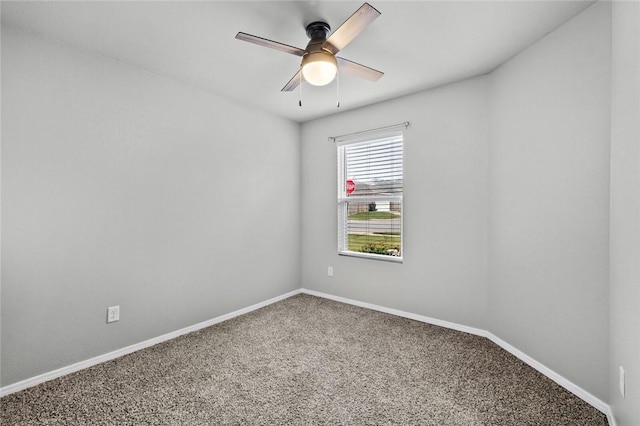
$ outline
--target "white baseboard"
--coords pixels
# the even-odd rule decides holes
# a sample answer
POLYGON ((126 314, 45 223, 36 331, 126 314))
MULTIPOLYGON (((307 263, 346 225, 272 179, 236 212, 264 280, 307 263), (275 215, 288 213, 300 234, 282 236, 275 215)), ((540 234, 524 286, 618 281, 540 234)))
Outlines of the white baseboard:
POLYGON ((616 426, 616 422, 610 406, 588 392, 513 346, 494 335, 489 331, 411 313, 342 297, 302 288, 301 293, 307 294, 337 301, 414 320, 451 329, 485 337, 544 375, 606 415, 610 426, 616 426))
POLYGON ((301 293, 307 294, 336 301, 369 309, 390 314, 397 316, 444 327, 476 335, 486 336, 486 331, 471 327, 433 318, 407 312, 355 300, 329 294, 302 288, 301 293))
POLYGON ((0 388, 0 397, 28 388, 53 379, 114 359, 122 356, 175 338, 182 335, 196 331, 250 312, 290 297, 300 293, 301 289, 298 289, 256 304, 220 316, 194 325, 190 326, 132 345, 83 361, 67 366, 18 382, 0 388))
POLYGON ((569 391, 594 407, 606 415, 610 426, 615 426, 616 424, 612 411, 609 405, 593 395, 531 357, 489 332, 486 337, 527 364, 569 391))

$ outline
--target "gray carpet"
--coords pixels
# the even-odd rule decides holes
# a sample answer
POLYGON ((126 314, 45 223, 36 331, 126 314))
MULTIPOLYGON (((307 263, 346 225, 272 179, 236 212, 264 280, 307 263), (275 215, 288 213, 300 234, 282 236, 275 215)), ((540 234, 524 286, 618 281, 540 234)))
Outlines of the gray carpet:
POLYGON ((260 425, 282 424, 303 425, 555 425, 607 425, 606 416, 500 348, 488 339, 307 295, 298 295, 254 312, 5 397, 0 400, 0 424, 7 425, 260 425))

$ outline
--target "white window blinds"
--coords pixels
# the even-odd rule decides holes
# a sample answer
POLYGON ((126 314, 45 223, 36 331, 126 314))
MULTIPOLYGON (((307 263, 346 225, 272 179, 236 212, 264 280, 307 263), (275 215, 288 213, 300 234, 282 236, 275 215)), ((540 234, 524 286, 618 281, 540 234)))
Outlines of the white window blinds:
POLYGON ((403 251, 402 241, 403 163, 403 134, 400 130, 391 133, 372 135, 367 138, 341 142, 338 146, 338 248, 339 254, 369 257, 387 260, 401 260, 403 251))

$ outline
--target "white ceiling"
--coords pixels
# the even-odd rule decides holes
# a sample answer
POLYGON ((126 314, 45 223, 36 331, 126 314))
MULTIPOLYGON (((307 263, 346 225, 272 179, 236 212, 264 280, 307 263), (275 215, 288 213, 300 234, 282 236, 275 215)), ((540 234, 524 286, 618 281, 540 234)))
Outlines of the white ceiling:
POLYGON ((383 71, 385 75, 375 83, 344 75, 340 79, 340 109, 336 108, 336 83, 320 88, 303 85, 303 107, 298 106, 298 91, 283 93, 279 91, 299 69, 299 57, 236 40, 235 33, 241 31, 302 48, 308 43, 304 28, 310 21, 325 20, 336 30, 363 2, 343 1, 246 2, 238 1, 189 2, 185 1, 163 2, 2 2, 2 24, 20 27, 58 41, 74 45, 213 92, 224 97, 300 122, 489 72, 589 6, 593 1, 387 1, 369 0, 370 4, 383 14, 341 52, 340 56, 383 71))

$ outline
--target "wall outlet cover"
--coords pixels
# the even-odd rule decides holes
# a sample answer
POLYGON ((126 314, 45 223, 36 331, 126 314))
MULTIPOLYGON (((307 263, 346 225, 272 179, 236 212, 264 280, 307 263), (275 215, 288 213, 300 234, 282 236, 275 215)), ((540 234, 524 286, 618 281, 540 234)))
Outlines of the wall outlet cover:
POLYGON ((109 307, 107 310, 107 323, 109 323, 114 322, 119 320, 119 306, 112 306, 114 307, 109 307))

